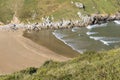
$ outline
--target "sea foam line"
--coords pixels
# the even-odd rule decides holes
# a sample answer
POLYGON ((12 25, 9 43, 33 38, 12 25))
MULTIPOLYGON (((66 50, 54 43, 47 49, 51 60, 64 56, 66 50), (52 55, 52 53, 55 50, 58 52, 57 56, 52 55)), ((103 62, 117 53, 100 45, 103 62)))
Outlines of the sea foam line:
POLYGON ((81 28, 77 27, 73 27, 75 28, 72 28, 72 32, 76 32, 81 28))
POLYGON ((102 43, 108 46, 113 43, 120 43, 120 41, 110 41, 100 40, 102 43))
POLYGON ((120 21, 117 20, 113 21, 117 24, 120 24, 120 21))
POLYGON ((73 50, 77 51, 77 52, 82 54, 85 50, 80 50, 75 48, 75 46, 69 43, 67 43, 67 41, 62 38, 65 36, 63 36, 58 33, 52 32, 52 33, 54 36, 65 44, 72 48, 73 50))
POLYGON ((65 34, 64 36, 59 34, 59 33, 52 32, 53 35, 58 39, 63 42, 65 43, 63 44, 67 44, 65 40, 61 39, 65 37, 65 34))
POLYGON ((105 24, 102 24, 90 25, 87 26, 87 29, 91 29, 99 27, 106 27, 108 23, 103 23, 105 24))
POLYGON ((119 39, 120 41, 120 38, 118 37, 98 37, 94 36, 96 37, 92 36, 89 36, 90 39, 99 40, 112 40, 110 41, 118 40, 119 39))
POLYGON ((88 35, 97 34, 99 33, 97 32, 87 32, 86 34, 88 35))
POLYGON ((91 36, 88 38, 96 40, 101 40, 106 38, 104 37, 95 37, 91 36))

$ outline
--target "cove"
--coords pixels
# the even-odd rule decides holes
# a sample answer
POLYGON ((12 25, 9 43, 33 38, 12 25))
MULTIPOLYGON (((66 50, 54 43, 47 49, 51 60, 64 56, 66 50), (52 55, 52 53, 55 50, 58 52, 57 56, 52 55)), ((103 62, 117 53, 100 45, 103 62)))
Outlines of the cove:
POLYGON ((75 27, 71 29, 56 30, 52 32, 55 37, 63 42, 67 45, 71 47, 74 50, 80 53, 84 52, 85 51, 95 51, 108 50, 120 47, 120 21, 113 21, 115 22, 110 22, 102 24, 92 25, 85 27, 80 27, 82 28, 76 27, 75 27))

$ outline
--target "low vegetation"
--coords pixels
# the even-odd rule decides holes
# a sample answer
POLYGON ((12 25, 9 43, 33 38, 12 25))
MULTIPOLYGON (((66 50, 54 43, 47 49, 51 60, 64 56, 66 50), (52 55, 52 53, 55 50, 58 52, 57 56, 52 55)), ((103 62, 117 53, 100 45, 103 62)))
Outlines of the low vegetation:
POLYGON ((29 68, 25 70, 23 70, 19 72, 14 73, 10 75, 8 75, 0 76, 0 80, 119 80, 120 78, 120 49, 114 49, 114 50, 99 52, 89 51, 91 52, 85 52, 85 53, 78 56, 78 57, 68 61, 64 62, 55 62, 51 60, 47 61, 39 68, 29 68))
POLYGON ((46 0, 0 0, 0 21, 5 23, 9 23, 12 19, 13 15, 16 13, 17 16, 21 21, 26 22, 33 21, 31 22, 37 21, 41 21, 41 18, 45 16, 51 16, 51 15, 56 19, 54 20, 58 20, 62 18, 67 19, 73 19, 73 20, 78 18, 77 13, 79 11, 86 14, 99 13, 106 13, 113 14, 118 11, 120 11, 120 4, 119 0, 48 0, 50 1, 46 0), (80 2, 84 4, 85 6, 85 10, 81 9, 78 9, 75 5, 71 4, 71 1, 76 2, 80 2))

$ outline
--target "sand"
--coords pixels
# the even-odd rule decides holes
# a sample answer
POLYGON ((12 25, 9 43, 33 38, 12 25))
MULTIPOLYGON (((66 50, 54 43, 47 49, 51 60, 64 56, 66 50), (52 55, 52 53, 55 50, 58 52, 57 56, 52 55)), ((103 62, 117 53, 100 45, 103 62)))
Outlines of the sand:
POLYGON ((30 39, 36 43, 40 45, 44 46, 53 51, 60 55, 62 55, 66 57, 73 58, 79 55, 81 53, 79 53, 71 48, 71 47, 67 45, 63 42, 58 39, 52 34, 53 30, 42 30, 38 32, 35 32, 35 31, 28 33, 24 32, 24 36, 30 39))
POLYGON ((66 57, 65 57, 54 52, 43 46, 39 45, 28 39, 22 36, 23 32, 20 30, 18 31, 0 31, 0 74, 7 74, 24 69, 28 67, 40 67, 40 65, 41 65, 46 61, 52 59, 52 60, 61 61, 65 61, 71 59, 66 57))

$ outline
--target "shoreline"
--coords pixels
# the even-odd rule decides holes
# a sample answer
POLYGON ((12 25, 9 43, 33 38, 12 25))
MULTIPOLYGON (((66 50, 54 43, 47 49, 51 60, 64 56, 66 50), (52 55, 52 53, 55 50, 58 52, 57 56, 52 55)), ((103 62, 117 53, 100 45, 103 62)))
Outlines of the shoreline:
MULTIPOLYGON (((109 16, 111 15, 93 15, 92 20, 93 18, 92 22, 91 19, 86 22, 83 24, 84 23, 79 23, 79 22, 78 20, 77 24, 69 23, 71 24, 66 23, 67 26, 56 26, 52 27, 51 25, 49 26, 42 26, 42 27, 38 25, 34 27, 34 24, 26 25, 22 24, 18 24, 17 26, 18 30, 19 28, 22 29, 26 29, 27 31, 26 30, 25 34, 27 33, 27 36, 23 35, 28 38, 30 39, 26 39, 26 40, 25 44, 28 45, 31 50, 30 52, 32 53, 32 54, 26 53, 30 56, 33 57, 32 55, 33 53, 32 48, 36 48, 35 46, 29 44, 31 44, 31 43, 36 45, 41 46, 42 49, 39 50, 37 47, 37 54, 33 54, 35 55, 34 56, 38 55, 39 51, 42 50, 41 53, 42 51, 44 52, 48 52, 45 54, 43 54, 39 56, 40 58, 44 56, 42 55, 46 55, 47 57, 41 61, 37 60, 38 63, 39 61, 39 65, 37 62, 37 66, 44 63, 46 60, 50 60, 51 59, 61 61, 61 59, 64 60, 68 60, 70 58, 76 57, 79 53, 71 48, 71 47, 68 46, 61 41, 57 39, 54 35, 52 35, 51 31, 55 29, 63 29, 72 28, 77 26, 78 27, 85 27, 89 25, 92 25, 105 23, 111 21, 120 20, 120 13, 117 14, 118 17, 114 16, 116 15, 109 16), (50 54, 48 54, 49 50, 51 54, 52 53, 51 57, 47 56, 50 54), (48 33, 44 32, 44 30, 48 30, 48 33), (32 36, 28 35, 32 33, 32 36), (28 40, 28 42, 31 42, 27 44, 26 44, 28 40), (42 41, 38 40, 41 39, 42 41), (40 37, 39 38, 39 39, 36 38, 40 37), (27 32, 29 32, 30 30, 30 33, 27 32), (41 35, 39 34, 42 33, 41 35), (35 41, 33 42, 31 41, 35 41), (35 44, 34 42, 35 42, 36 42, 35 44), (36 43, 38 43, 37 45, 36 43), (29 46, 33 46, 31 47, 29 46), (35 37, 32 37, 33 36, 35 37), (43 38, 40 38, 41 37, 43 38), (48 51, 45 51, 46 50, 48 51)), ((13 42, 13 41, 17 39, 15 39, 12 41, 12 38, 15 36, 21 36, 21 34, 15 35, 15 32, 17 32, 13 27, 13 25, 9 24, 10 25, 1 26, 0 29, 6 30, 4 31, 10 31, 6 33, 2 34, 0 30, 0 34, 2 37, 0 40, 0 43, 2 39, 2 43, 1 43, 2 45, 4 41, 4 45, 6 46, 5 44, 9 42, 9 46, 8 48, 2 46, 0 47, 1 51, 5 51, 3 50, 9 48, 8 52, 6 53, 10 53, 11 52, 9 51, 11 47, 10 47, 11 45, 13 46, 12 48, 17 48, 14 46, 12 45, 13 43, 18 42, 18 38, 17 41, 13 42), (12 34, 11 36, 11 28, 13 30, 15 30, 12 34), (8 41, 5 40, 9 40, 9 38, 11 39, 12 43, 8 41), (6 37, 4 40, 2 38, 3 38, 6 37), (8 34, 9 32, 10 34, 8 34), (2 49, 3 47, 4 49, 2 49)), ((10 69, 14 69, 12 71, 13 73, 13 71, 17 71, 31 66, 26 65, 28 63, 25 64, 25 65, 21 65, 25 68, 18 67, 18 65, 16 65, 16 68, 12 68, 15 66, 11 66, 13 67, 10 69), (24 67, 26 66, 28 67, 24 67)), ((7 55, 4 57, 1 58, 2 63, 6 58, 6 57, 7 56, 8 59, 7 61, 9 62, 9 58, 12 59, 14 59, 13 56, 10 54, 11 55, 7 55)), ((21 55, 21 58, 23 58, 23 55, 20 54, 24 54, 18 52, 18 55, 21 55)), ((31 64, 33 65, 34 63, 29 62, 29 60, 31 60, 32 59, 28 59, 29 64, 29 65, 31 64)), ((5 70, 4 68, 6 67, 4 66, 3 67, 3 72, 7 69, 8 70, 7 67, 5 70)), ((8 66, 11 65, 13 64, 11 64, 7 65, 5 63, 4 65, 8 66)), ((24 43, 22 45, 25 49, 25 45, 23 45, 24 43)), ((0 55, 4 55, 3 53, 0 53, 0 55)), ((20 62, 21 63, 19 59, 17 64, 20 62)), ((20 43, 18 45, 19 46, 22 44, 20 43)), ((11 72, 11 70, 9 71, 7 72, 11 72)), ((13 63, 14 63, 14 60, 13 61, 13 62, 11 61, 13 63)), ((15 44, 16 46, 17 44, 17 43, 15 44)), ((18 48, 21 49, 21 47, 18 48)), ((35 60, 37 59, 35 58, 34 58, 35 60)), ((2 72, 1 69, 0 72, 2 72)), ((28 49, 27 50, 29 53, 28 49)), ((16 55, 15 52, 14 54, 16 55)), ((15 63, 17 62, 16 60, 15 63)), ((34 52, 36 53, 36 51, 34 52)), ((16 57, 18 57, 17 55, 16 57)), ((25 60, 24 58, 23 60, 25 60)), ((2 65, 1 63, 0 65, 2 65)), ((25 38, 24 39, 25 41, 25 38)), ((23 62, 24 64, 24 61, 23 62)))
POLYGON ((71 48, 71 47, 65 44, 63 44, 65 43, 55 37, 52 33, 52 30, 43 30, 38 32, 34 31, 30 33, 25 32, 27 31, 24 32, 23 36, 31 40, 40 45, 44 46, 53 51, 59 54, 60 55, 70 58, 73 58, 81 54, 79 53, 71 48))
MULTIPOLYGON (((84 52, 80 51, 82 52, 78 51, 72 47, 66 44, 65 42, 55 36, 53 33, 54 30, 41 30, 37 32, 36 31, 32 31, 28 33, 27 31, 26 31, 24 36, 39 44, 44 46, 56 52, 59 53, 59 51, 55 51, 56 50, 50 47, 55 47, 50 45, 53 45, 46 42, 49 41, 47 42, 52 42, 52 44, 55 38, 55 42, 56 41, 59 43, 60 41, 60 44, 57 44, 58 45, 62 44, 62 45, 66 46, 66 45, 71 48, 68 49, 68 50, 73 49, 70 51, 73 51, 69 54, 67 54, 72 56, 63 55, 66 53, 64 52, 59 54, 63 54, 61 55, 69 57, 74 57, 78 55, 76 54, 81 54, 84 52), (44 37, 47 37, 47 41, 42 40, 38 37, 41 36, 42 33, 42 38, 44 34, 44 37), (53 38, 53 39, 49 39, 50 37, 53 38), (37 38, 34 37, 35 35, 36 37, 37 38), (71 55, 74 54, 76 55, 71 55), (35 38, 32 38, 33 37, 35 38), (38 40, 40 41, 37 41, 38 40)), ((93 28, 97 25, 99 26, 104 25, 106 25, 108 22, 104 23, 91 25, 88 27, 87 25, 87 29, 89 29, 93 28)), ((113 21, 114 23, 119 24, 120 24, 120 21, 115 21, 117 20, 113 21)), ((62 30, 61 28, 60 30, 62 30)))

